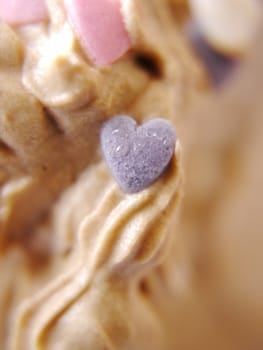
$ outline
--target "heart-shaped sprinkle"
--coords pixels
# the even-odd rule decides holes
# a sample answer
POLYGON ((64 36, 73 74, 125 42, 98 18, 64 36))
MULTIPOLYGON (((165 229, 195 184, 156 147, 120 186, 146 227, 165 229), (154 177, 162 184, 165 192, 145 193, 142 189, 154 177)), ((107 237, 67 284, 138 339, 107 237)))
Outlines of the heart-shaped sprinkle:
POLYGON ((39 21, 47 19, 48 15, 45 0, 8 0, 10 1, 4 0, 0 0, 0 19, 12 25, 19 25, 28 24, 39 21))
POLYGON ((175 145, 175 134, 174 129, 171 123, 164 119, 159 118, 153 119, 140 126, 130 116, 115 116, 104 124, 101 131, 101 140, 102 148, 106 162, 114 177, 124 192, 131 193, 138 192, 146 188, 159 178, 167 166, 173 156, 175 145))
POLYGON ((122 0, 64 0, 66 12, 67 12, 69 19, 79 38, 81 44, 87 56, 91 58, 95 64, 103 66, 112 63, 122 56, 131 46, 131 41, 125 27, 123 16, 121 10, 122 0))

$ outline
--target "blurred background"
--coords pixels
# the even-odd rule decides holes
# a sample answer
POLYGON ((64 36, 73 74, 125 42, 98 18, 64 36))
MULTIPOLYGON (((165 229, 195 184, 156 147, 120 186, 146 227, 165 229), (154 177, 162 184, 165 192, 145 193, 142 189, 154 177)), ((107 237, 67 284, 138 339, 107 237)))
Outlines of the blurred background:
POLYGON ((187 17, 184 27, 193 45, 196 55, 206 68, 211 84, 211 90, 197 102, 187 117, 187 121, 180 127, 185 153, 184 161, 185 173, 185 195, 178 228, 176 282, 177 294, 174 311, 177 315, 173 330, 177 333, 174 348, 181 349, 263 349, 263 199, 263 94, 263 41, 262 2, 250 0, 189 0, 189 2, 175 1, 173 6, 184 7, 191 13, 191 20, 187 17))

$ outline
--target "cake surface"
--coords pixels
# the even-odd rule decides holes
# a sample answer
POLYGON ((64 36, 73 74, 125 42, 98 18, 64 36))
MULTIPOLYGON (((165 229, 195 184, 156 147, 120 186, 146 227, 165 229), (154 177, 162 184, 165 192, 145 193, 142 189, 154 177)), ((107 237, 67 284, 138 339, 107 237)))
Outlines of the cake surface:
MULTIPOLYGON (((31 0, 26 13, 20 14, 21 2, 17 0, 9 9, 0 0, 0 104, 0 264, 1 278, 0 305, 0 348, 4 350, 137 349, 215 349, 243 350, 263 347, 261 328, 263 311, 261 278, 258 267, 261 263, 261 206, 260 201, 262 120, 261 78, 262 46, 260 40, 250 47, 253 35, 245 41, 226 41, 224 49, 212 36, 206 43, 215 53, 242 63, 221 87, 213 85, 207 63, 197 53, 187 28, 194 20, 202 40, 206 37, 207 12, 200 12, 201 1, 167 0, 101 0, 96 2, 79 0, 55 0, 39 1, 39 7, 31 0), (113 150, 101 140, 103 126, 112 124, 116 115, 132 116, 139 129, 154 124, 163 137, 168 137, 169 147, 144 163, 148 152, 158 153, 154 142, 146 143, 138 156, 129 158, 129 171, 145 166, 144 174, 157 175, 140 181, 144 186, 119 186, 113 166, 107 167, 103 153, 109 152, 108 165, 113 163, 113 150), (176 141, 171 141, 170 132, 174 126, 176 130, 176 141), (158 122, 160 117, 169 125, 168 129, 158 122)), ((253 9, 239 21, 250 27, 248 33, 256 31, 253 9)), ((222 21, 226 19, 221 11, 214 26, 222 29, 222 21)), ((132 145, 138 145, 137 135, 132 132, 132 145)), ((224 40, 225 31, 220 31, 220 40, 224 40)), ((235 0, 229 6, 235 10, 235 0)), ((143 139, 147 133, 138 135, 143 139)))

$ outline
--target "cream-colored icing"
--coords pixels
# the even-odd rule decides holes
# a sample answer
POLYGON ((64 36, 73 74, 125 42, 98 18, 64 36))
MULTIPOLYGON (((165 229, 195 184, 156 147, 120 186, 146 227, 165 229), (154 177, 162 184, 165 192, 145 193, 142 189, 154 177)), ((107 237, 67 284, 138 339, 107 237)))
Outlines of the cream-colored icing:
MULTIPOLYGON (((134 44, 134 50, 113 65, 100 70, 91 66, 89 60, 83 54, 72 30, 66 21, 62 1, 48 1, 50 22, 26 26, 13 30, 1 23, 0 28, 3 40, 0 44, 9 50, 0 51, 0 75, 5 84, 0 84, 1 112, 0 138, 3 143, 1 164, 5 172, 1 192, 1 248, 3 252, 1 266, 4 274, 14 271, 15 262, 9 263, 9 255, 19 256, 19 277, 12 282, 12 290, 21 289, 22 293, 15 293, 11 302, 3 312, 3 335, 0 341, 4 349, 41 349, 134 348, 139 336, 145 345, 153 330, 157 334, 151 345, 160 347, 164 340, 159 321, 155 314, 155 307, 148 304, 141 291, 141 281, 164 257, 172 246, 174 235, 169 228, 168 221, 172 226, 182 191, 181 154, 179 143, 172 163, 163 176, 150 188, 133 196, 123 194, 114 182, 102 158, 99 143, 99 129, 104 120, 118 113, 129 113, 141 122, 155 116, 168 117, 173 123, 182 115, 187 99, 196 94, 195 85, 200 77, 201 71, 182 40, 172 44, 165 41, 159 28, 169 17, 167 10, 162 20, 153 12, 153 6, 162 9, 160 2, 144 2, 138 15, 143 17, 143 21, 138 19, 137 26, 138 35, 134 44), (153 77, 150 72, 134 63, 134 55, 146 50, 147 54, 159 57, 161 64, 161 74, 159 78, 153 77), (190 88, 176 99, 176 91, 184 90, 183 85, 190 88), (140 310, 144 316, 138 317, 140 310), (7 53, 13 60, 7 59, 7 53)), ((165 30, 168 34, 173 22, 170 16, 170 25, 165 30)), ((5 296, 4 291, 0 296, 1 301, 5 296)))

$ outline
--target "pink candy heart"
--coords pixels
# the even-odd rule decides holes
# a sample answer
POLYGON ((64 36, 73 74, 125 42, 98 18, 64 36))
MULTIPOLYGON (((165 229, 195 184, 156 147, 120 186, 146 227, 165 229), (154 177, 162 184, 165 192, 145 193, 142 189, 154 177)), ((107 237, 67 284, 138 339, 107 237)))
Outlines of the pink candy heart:
POLYGON ((9 24, 14 25, 19 25, 28 24, 39 21, 44 20, 48 17, 47 11, 45 3, 45 0, 0 0, 0 19, 9 24))
POLYGON ((65 6, 69 19, 78 36, 82 46, 87 55, 92 59, 95 64, 102 66, 112 63, 122 56, 131 46, 131 41, 125 27, 123 17, 121 11, 121 0, 64 0, 65 6))

